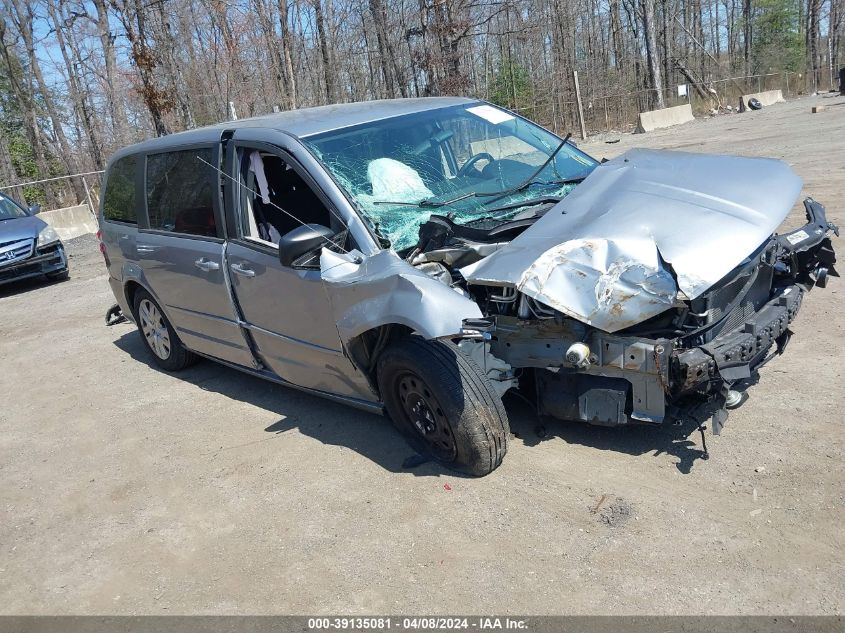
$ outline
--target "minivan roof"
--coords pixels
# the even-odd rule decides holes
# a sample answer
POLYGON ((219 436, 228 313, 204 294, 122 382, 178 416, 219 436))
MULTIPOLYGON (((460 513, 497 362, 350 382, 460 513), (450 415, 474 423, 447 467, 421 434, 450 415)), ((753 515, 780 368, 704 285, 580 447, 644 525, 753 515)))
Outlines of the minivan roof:
POLYGON ((412 113, 477 102, 478 100, 458 97, 430 97, 402 99, 379 100, 312 107, 225 122, 152 139, 126 147, 115 154, 112 159, 139 152, 157 151, 176 146, 215 141, 219 139, 222 130, 250 127, 276 129, 297 137, 303 137, 412 113))

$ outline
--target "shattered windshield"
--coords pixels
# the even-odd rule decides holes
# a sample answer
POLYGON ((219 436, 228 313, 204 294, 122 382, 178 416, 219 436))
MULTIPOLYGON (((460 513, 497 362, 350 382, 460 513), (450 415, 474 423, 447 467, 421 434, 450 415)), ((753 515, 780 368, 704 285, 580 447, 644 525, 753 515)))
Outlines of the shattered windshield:
POLYGON ((575 147, 536 125, 489 104, 477 103, 420 112, 333 131, 305 138, 304 142, 352 198, 359 210, 398 251, 417 244, 419 226, 434 212, 465 224, 482 218, 511 219, 537 200, 551 200, 565 196, 597 166, 596 161, 575 147))

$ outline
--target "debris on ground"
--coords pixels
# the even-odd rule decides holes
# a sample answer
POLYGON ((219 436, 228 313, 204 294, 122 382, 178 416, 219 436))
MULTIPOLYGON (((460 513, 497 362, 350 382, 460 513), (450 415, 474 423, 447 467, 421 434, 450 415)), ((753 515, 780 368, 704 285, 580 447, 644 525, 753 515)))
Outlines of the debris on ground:
POLYGON ((606 499, 607 495, 603 494, 600 498, 598 502, 591 512, 595 513, 598 512, 599 509, 606 499))
POLYGON ((627 501, 620 497, 614 497, 612 501, 606 505, 599 511, 606 497, 604 494, 595 507, 591 509, 591 513, 596 514, 600 522, 610 527, 619 527, 628 521, 633 514, 631 505, 627 501))

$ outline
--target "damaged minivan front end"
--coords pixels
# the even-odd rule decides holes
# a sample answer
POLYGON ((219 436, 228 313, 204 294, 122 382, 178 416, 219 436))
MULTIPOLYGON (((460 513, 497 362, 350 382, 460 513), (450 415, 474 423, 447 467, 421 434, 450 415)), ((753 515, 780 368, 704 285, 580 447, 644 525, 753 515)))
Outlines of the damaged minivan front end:
POLYGON ((713 431, 718 434, 726 416, 724 412, 757 378, 758 370, 775 355, 783 352, 791 335, 789 328, 799 309, 805 292, 836 274, 829 233, 839 229, 827 222, 823 206, 808 197, 804 202, 808 224, 784 235, 773 234, 790 210, 801 187, 800 179, 780 161, 635 150, 598 168, 579 188, 504 249, 461 270, 469 284, 500 284, 513 294, 510 309, 494 301, 491 353, 516 368, 532 368, 539 414, 609 426, 638 422, 660 423, 669 418, 713 419, 713 431))
MULTIPOLYGON (((713 431, 718 434, 727 416, 726 408, 738 404, 764 364, 785 349, 804 294, 836 274, 830 234, 839 230, 827 221, 823 206, 808 197, 804 202, 807 225, 785 234, 775 234, 800 194, 802 181, 786 164, 775 160, 636 150, 598 166, 563 199, 498 222, 485 218, 459 224, 447 215, 432 214, 419 228, 419 242, 402 257, 392 255, 390 272, 403 265, 414 274, 439 281, 441 291, 419 290, 415 296, 388 291, 392 301, 434 307, 431 314, 413 310, 426 323, 409 326, 431 336, 463 341, 501 393, 516 386, 535 402, 538 414, 608 426, 676 420, 713 421, 713 431), (463 324, 455 331, 458 314, 463 324)), ((329 282, 343 283, 346 273, 330 258, 329 282)), ((342 331, 350 313, 338 317, 342 331)), ((394 306, 388 310, 394 317, 404 311, 394 306)), ((357 329, 373 323, 364 318, 357 329)))

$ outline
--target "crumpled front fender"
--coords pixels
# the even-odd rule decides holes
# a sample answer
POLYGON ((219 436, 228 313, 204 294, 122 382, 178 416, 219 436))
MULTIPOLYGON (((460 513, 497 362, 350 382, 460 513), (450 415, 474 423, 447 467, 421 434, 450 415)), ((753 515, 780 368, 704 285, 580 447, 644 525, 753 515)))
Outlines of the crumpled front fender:
POLYGON ((324 249, 320 261, 321 273, 341 341, 345 346, 352 339, 366 331, 384 325, 403 324, 427 339, 447 337, 460 334, 463 318, 482 318, 481 310, 475 302, 454 289, 418 270, 387 249, 367 258, 356 252, 341 254, 324 249))

